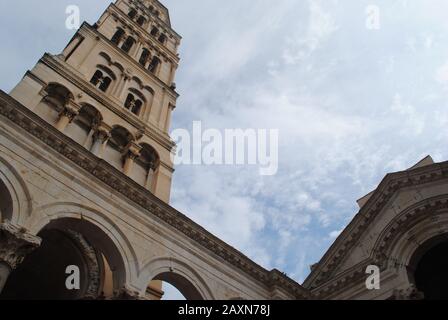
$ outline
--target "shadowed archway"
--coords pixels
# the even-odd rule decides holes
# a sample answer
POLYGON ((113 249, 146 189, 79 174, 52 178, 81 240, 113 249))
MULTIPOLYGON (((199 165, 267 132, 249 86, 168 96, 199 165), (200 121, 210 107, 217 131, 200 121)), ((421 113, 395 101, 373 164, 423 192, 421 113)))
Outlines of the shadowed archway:
POLYGON ((67 218, 50 221, 37 235, 43 239, 40 247, 28 256, 18 268, 12 272, 0 297, 2 299, 65 300, 113 298, 115 291, 123 287, 125 280, 125 271, 124 264, 118 251, 114 244, 100 228, 87 221, 67 218), (70 274, 66 272, 69 266, 78 267, 79 271, 80 287, 72 290, 65 285, 70 274))
POLYGON ((429 240, 418 249, 413 258, 411 264, 413 273, 412 276, 415 284, 419 292, 423 293, 425 300, 448 300, 448 247, 448 240, 446 235, 429 240))

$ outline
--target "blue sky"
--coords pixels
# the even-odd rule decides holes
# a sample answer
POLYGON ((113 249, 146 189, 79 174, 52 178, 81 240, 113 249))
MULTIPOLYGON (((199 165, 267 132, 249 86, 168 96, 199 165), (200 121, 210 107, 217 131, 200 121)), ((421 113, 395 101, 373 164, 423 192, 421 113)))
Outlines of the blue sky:
MULTIPOLYGON (((374 189, 386 173, 405 170, 430 153, 437 162, 448 159, 446 144, 448 133, 448 21, 446 17, 448 3, 443 0, 388 1, 384 0, 281 0, 273 2, 266 0, 165 0, 164 4, 170 9, 173 26, 183 37, 181 49, 181 63, 176 80, 178 90, 181 95, 173 118, 173 128, 191 128, 193 120, 201 120, 205 128, 271 128, 280 130, 280 166, 277 175, 270 177, 259 176, 257 168, 246 166, 178 166, 173 184, 172 205, 267 268, 279 268, 301 283, 308 274, 310 265, 316 263, 357 211, 356 200, 374 189), (380 14, 380 28, 374 31, 366 27, 366 8, 370 5, 378 6, 380 14)), ((74 33, 64 28, 66 6, 74 3, 81 7, 82 20, 94 23, 110 1, 64 0, 28 1, 18 0, 13 2, 1 1, 0 7, 2 50, 0 88, 8 92, 45 52, 59 53, 74 33), (50 4, 45 10, 38 7, 45 3, 50 4)))

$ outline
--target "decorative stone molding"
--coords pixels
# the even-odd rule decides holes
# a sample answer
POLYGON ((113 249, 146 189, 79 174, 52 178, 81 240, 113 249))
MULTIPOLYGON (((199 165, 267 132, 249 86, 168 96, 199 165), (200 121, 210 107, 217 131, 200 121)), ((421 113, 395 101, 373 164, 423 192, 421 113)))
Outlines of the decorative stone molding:
POLYGON ((72 230, 67 230, 66 232, 71 239, 75 242, 77 246, 81 251, 86 262, 88 277, 88 285, 83 297, 83 299, 89 300, 92 299, 98 299, 99 295, 101 278, 100 271, 100 267, 98 262, 98 258, 97 254, 95 250, 80 233, 76 232, 72 230))
POLYGON ((139 157, 141 152, 143 148, 139 145, 133 141, 132 141, 127 148, 127 156, 134 160, 139 157))
POLYGON ((110 300, 144 300, 144 298, 140 297, 139 292, 136 291, 129 288, 125 286, 119 290, 115 290, 113 298, 110 300))
MULTIPOLYGON (((436 198, 428 199, 425 201, 414 206, 403 212, 390 223, 383 233, 382 237, 377 242, 372 255, 376 262, 377 260, 380 265, 386 267, 387 262, 391 260, 390 254, 394 243, 397 237, 397 236, 405 234, 412 228, 412 226, 421 221, 428 218, 436 221, 439 219, 438 212, 448 209, 448 197, 446 196, 443 198, 436 198)), ((396 261, 396 263, 400 263, 400 261, 396 261)))
POLYGON ((423 300, 424 298, 424 293, 420 292, 416 287, 414 284, 410 284, 407 288, 399 290, 394 290, 394 292, 390 300, 423 300))
POLYGON ((368 261, 365 261, 361 264, 353 267, 336 277, 333 277, 331 281, 323 284, 321 289, 318 287, 315 293, 318 298, 325 298, 332 294, 345 290, 349 283, 355 285, 365 280, 365 271, 367 266, 371 264, 378 266, 383 272, 389 268, 405 267, 402 262, 391 256, 391 252, 396 239, 398 236, 405 234, 417 223, 426 219, 434 219, 438 217, 435 213, 448 208, 448 197, 441 197, 428 199, 405 210, 390 223, 385 229, 381 236, 377 241, 368 261))
POLYGON ((41 238, 30 234, 23 228, 9 223, 8 221, 4 223, 0 224, 0 260, 7 264, 12 270, 16 269, 23 261, 25 257, 41 245, 41 238))
POLYGON ((104 143, 111 137, 110 130, 111 132, 111 128, 103 123, 100 123, 96 128, 93 138, 96 140, 101 141, 99 142, 104 143))
POLYGON ((269 289, 274 281, 278 281, 278 285, 293 296, 299 298, 303 298, 309 295, 307 290, 285 275, 277 271, 269 272, 226 243, 210 233, 187 217, 156 197, 149 191, 106 162, 100 159, 47 123, 8 95, 0 90, 0 116, 8 119, 29 133, 33 137, 42 141, 54 150, 67 158, 110 187, 119 192, 132 201, 141 206, 144 211, 182 233, 221 259, 239 269, 269 289))
POLYGON ((400 189, 419 186, 428 183, 432 183, 444 180, 448 180, 448 162, 445 162, 414 169, 409 171, 390 174, 385 177, 377 189, 368 201, 363 207, 349 226, 344 232, 336 241, 333 246, 322 259, 305 282, 305 286, 311 289, 319 287, 334 276, 338 266, 343 263, 344 259, 358 242, 360 238, 373 220, 377 217, 384 207, 396 193, 400 189))

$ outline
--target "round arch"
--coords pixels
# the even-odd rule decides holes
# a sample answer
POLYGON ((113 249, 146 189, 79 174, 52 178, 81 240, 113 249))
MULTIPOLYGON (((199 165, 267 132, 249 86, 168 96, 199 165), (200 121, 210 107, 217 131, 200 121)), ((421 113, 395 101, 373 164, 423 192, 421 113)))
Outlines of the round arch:
POLYGON ((209 287, 198 273, 186 263, 174 258, 156 258, 147 264, 143 269, 139 278, 139 285, 141 294, 144 294, 149 283, 153 280, 158 280, 170 283, 182 293, 187 300, 214 300, 214 297, 209 287))
POLYGON ((0 192, 5 196, 0 195, 2 201, 2 207, 0 211, 0 223, 5 220, 8 220, 14 224, 21 224, 29 217, 32 210, 32 205, 31 196, 25 182, 13 167, 4 159, 0 157, 0 192))
POLYGON ((105 256, 111 266, 116 269, 114 276, 114 284, 116 290, 122 289, 125 284, 132 283, 137 277, 137 270, 139 269, 138 260, 132 245, 126 236, 114 222, 106 215, 96 210, 78 204, 70 203, 58 203, 45 206, 37 209, 32 215, 36 218, 31 221, 28 228, 32 234, 37 234, 49 226, 59 229, 69 228, 81 234, 93 245, 105 253, 105 256))
POLYGON ((387 225, 375 244, 372 256, 373 260, 385 270, 390 270, 397 274, 399 279, 402 279, 407 285, 415 287, 416 283, 415 274, 419 263, 426 253, 441 243, 448 242, 448 195, 445 195, 424 200, 404 210, 387 225))

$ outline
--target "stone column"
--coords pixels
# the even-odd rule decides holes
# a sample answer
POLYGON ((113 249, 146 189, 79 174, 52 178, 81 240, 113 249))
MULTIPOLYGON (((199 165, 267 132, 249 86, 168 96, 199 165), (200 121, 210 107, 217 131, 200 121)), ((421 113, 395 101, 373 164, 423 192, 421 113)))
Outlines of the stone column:
POLYGON ((126 99, 127 95, 127 83, 130 82, 131 78, 129 75, 125 75, 124 78, 123 82, 121 87, 117 93, 119 100, 124 103, 126 99))
POLYGON ((68 124, 72 122, 74 118, 78 115, 81 108, 81 107, 76 104, 72 101, 70 101, 65 107, 63 111, 60 113, 58 122, 55 124, 56 128, 62 132, 64 131, 68 124))
POLYGON ((26 256, 40 246, 42 239, 36 236, 27 233, 25 229, 7 222, 0 224, 0 293, 1 293, 11 272, 17 268, 22 263, 26 256))
POLYGON ((131 71, 126 71, 122 73, 121 78, 118 82, 116 87, 114 88, 113 92, 113 96, 123 101, 122 97, 125 90, 126 84, 132 77, 132 74, 129 72, 131 71))
POLYGON ((154 183, 155 171, 155 166, 152 162, 149 166, 148 172, 145 184, 145 188, 152 192, 153 191, 152 188, 154 183))
POLYGON ((91 152, 95 155, 100 158, 102 158, 105 147, 107 143, 110 138, 110 129, 106 126, 104 124, 100 124, 102 125, 99 125, 96 131, 93 136, 94 141, 91 150, 91 152))
POLYGON ((125 160, 125 162, 123 171, 127 176, 131 176, 134 163, 136 158, 138 158, 142 149, 142 147, 138 145, 134 142, 132 142, 128 149, 125 160))

